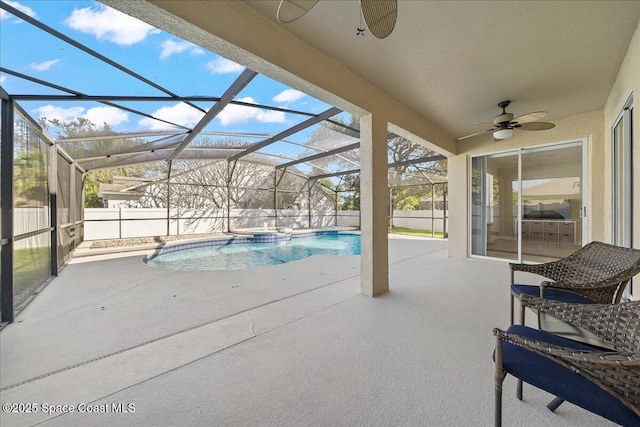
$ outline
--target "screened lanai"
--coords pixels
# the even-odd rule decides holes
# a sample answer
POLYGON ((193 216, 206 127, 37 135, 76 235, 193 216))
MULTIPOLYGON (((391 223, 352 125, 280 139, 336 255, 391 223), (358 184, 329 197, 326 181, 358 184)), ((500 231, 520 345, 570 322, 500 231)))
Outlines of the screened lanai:
MULTIPOLYGON (((251 216, 232 210, 262 209, 258 224, 306 228, 338 225, 339 211, 359 211, 360 133, 357 117, 206 50, 93 1, 41 3, 50 12, 41 18, 36 8, 0 1, 3 23, 0 29, 0 81, 2 92, 2 321, 10 321, 48 279, 56 274, 85 236, 86 188, 97 181, 108 185, 118 176, 131 178, 131 183, 116 189, 120 193, 139 196, 129 205, 133 208, 155 207, 168 210, 166 233, 189 233, 186 228, 173 230, 169 224, 172 215, 216 217, 214 231, 228 232, 239 226, 255 226, 251 216), (87 16, 103 19, 121 19, 128 24, 123 34, 103 32, 82 24, 87 16)), ((446 157, 394 134, 388 133, 388 179, 391 219, 394 208, 402 208, 410 198, 416 203, 446 204, 446 157)))

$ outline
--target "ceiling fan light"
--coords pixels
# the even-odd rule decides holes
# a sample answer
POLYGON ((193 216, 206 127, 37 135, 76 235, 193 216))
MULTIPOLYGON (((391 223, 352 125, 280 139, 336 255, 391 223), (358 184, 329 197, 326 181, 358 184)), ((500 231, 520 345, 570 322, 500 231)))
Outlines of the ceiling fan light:
POLYGON ((498 140, 507 139, 513 136, 514 130, 513 132, 513 129, 506 128, 508 129, 500 129, 493 132, 493 137, 498 140))

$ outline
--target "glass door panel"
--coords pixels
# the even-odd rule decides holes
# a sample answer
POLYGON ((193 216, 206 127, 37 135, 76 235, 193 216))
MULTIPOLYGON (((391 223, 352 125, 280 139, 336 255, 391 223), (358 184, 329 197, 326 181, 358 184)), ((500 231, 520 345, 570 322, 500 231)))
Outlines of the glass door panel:
POLYGON ((632 247, 632 220, 633 220, 631 199, 632 195, 632 161, 630 125, 631 121, 631 111, 628 107, 623 113, 613 129, 613 196, 612 200, 613 230, 613 243, 620 246, 632 247))
POLYGON ((471 201, 472 213, 471 254, 513 260, 518 260, 518 231, 517 227, 518 209, 518 152, 510 152, 472 158, 472 170, 471 201))
MULTIPOLYGON (((612 169, 613 177, 612 200, 612 230, 613 244, 626 247, 632 247, 633 243, 633 194, 633 182, 634 182, 632 161, 633 157, 631 126, 632 128, 633 99, 630 97, 613 127, 612 131, 612 144, 613 160, 612 169)), ((631 300, 633 287, 638 282, 633 279, 626 288, 622 299, 631 300)))
POLYGON ((583 204, 582 195, 582 144, 578 142, 522 150, 522 198, 521 217, 522 261, 549 262, 569 255, 582 247, 582 217, 581 213, 583 204))

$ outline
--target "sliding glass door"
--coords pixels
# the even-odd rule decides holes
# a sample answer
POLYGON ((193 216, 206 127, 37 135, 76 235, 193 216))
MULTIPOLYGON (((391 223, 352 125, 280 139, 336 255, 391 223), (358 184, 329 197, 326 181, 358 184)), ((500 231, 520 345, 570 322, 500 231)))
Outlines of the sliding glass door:
POLYGON ((471 158, 471 254, 481 256, 510 260, 543 262, 561 258, 570 254, 582 246, 583 226, 583 142, 571 142, 517 150, 471 158))
POLYGON ((613 243, 620 246, 632 247, 633 216, 632 211, 633 178, 632 161, 633 156, 632 149, 632 134, 631 130, 632 116, 632 100, 630 99, 615 123, 612 130, 613 173, 612 210, 613 243))
MULTIPOLYGON (((612 130, 612 172, 613 176, 612 189, 612 240, 615 245, 627 247, 632 247, 633 241, 633 181, 633 168, 632 164, 633 154, 632 134, 631 130, 633 110, 633 99, 631 96, 614 124, 612 130)), ((630 299, 634 283, 633 282, 625 289, 624 298, 630 299)))
POLYGON ((477 255, 516 260, 518 256, 517 221, 518 185, 518 151, 472 158, 472 214, 472 254, 477 255))

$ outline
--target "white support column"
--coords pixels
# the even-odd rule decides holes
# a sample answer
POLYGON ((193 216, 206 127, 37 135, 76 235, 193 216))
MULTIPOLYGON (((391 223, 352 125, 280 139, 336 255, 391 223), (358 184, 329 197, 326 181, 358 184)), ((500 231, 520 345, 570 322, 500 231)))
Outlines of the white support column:
POLYGON ((361 168, 360 183, 361 203, 361 293, 368 296, 376 296, 389 291, 388 244, 388 218, 389 208, 388 191, 387 122, 378 116, 369 115, 361 118, 360 125, 361 144, 360 148, 361 168))

